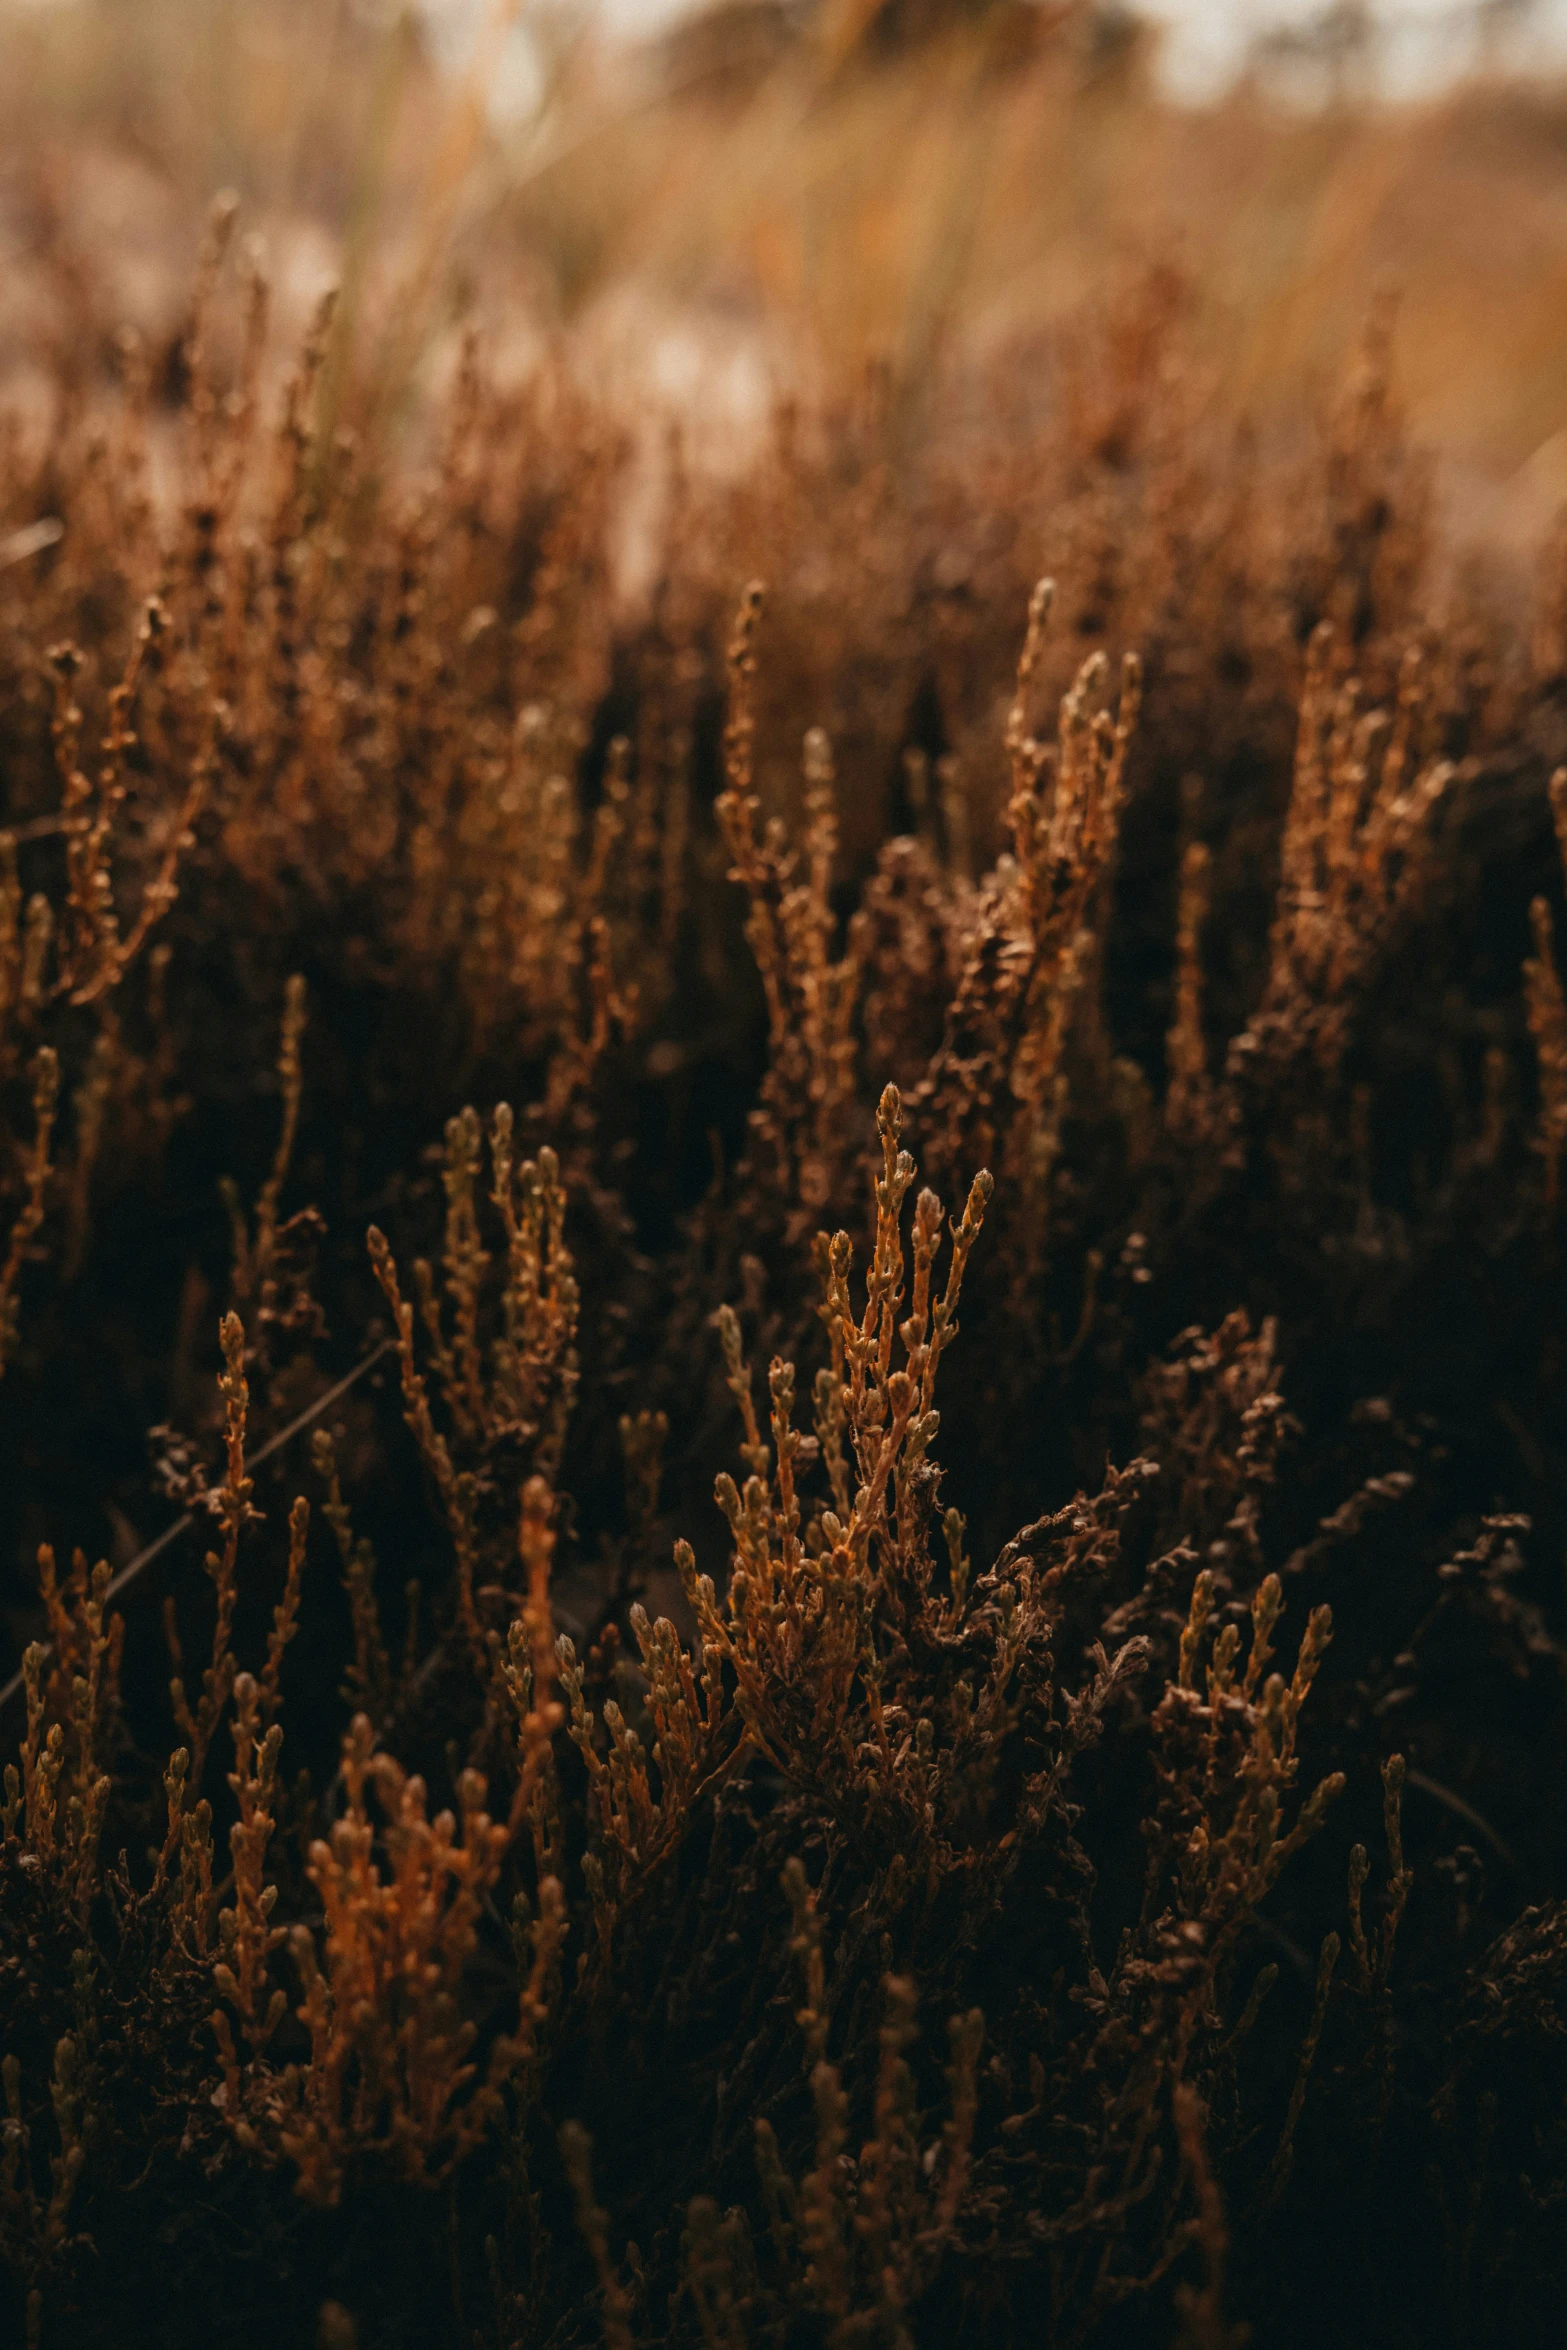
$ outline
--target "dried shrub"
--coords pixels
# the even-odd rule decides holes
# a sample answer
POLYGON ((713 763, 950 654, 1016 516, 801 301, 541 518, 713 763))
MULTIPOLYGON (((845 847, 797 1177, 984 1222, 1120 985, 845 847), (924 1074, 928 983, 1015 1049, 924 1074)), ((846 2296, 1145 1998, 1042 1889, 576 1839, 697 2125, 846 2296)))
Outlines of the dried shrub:
POLYGON ((1182 388, 1180 286, 1160 275, 1106 306, 1039 434, 997 383, 932 387, 929 438, 880 393, 801 403, 727 485, 672 452, 644 595, 620 577, 632 448, 558 356, 503 391, 473 341, 407 431, 321 306, 279 374, 264 266, 215 212, 169 384, 129 345, 46 437, 1 444, 0 593, 0 1069, 8 1193, 0 1282, 7 1508, 15 1753, 0 1814, 0 2243, 11 2317, 37 2341, 107 2341, 140 2295, 172 2340, 686 2344, 1359 2340, 1543 2339, 1559 2298, 1560 1669, 1563 1457, 1559 1229, 1567 1039, 1553 936, 1563 789, 1546 784, 1550 682, 1490 661, 1488 613, 1427 619, 1433 519, 1376 328, 1310 471, 1219 446, 1182 388), (161 1574, 171 1681, 147 1634, 161 1574))

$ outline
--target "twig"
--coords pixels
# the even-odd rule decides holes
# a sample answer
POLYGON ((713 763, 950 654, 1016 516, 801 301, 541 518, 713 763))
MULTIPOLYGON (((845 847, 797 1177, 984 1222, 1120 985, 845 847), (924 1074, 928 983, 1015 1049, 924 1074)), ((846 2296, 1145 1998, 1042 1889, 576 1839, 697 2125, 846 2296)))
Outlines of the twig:
MULTIPOLYGON (((382 1359, 395 1343, 390 1337, 379 1342, 361 1362, 250 1455, 249 1466, 254 1469, 276 1453, 348 1391, 382 1359)), ((117 1596, 194 1523, 197 1513, 189 1509, 149 1543, 111 1579, 104 1595, 105 1604, 117 1596)), ((24 1689, 24 1673, 19 1670, 0 1690, 0 1717, 24 1689)), ((42 1643, 46 1655, 53 1655, 52 1643, 42 1643)))

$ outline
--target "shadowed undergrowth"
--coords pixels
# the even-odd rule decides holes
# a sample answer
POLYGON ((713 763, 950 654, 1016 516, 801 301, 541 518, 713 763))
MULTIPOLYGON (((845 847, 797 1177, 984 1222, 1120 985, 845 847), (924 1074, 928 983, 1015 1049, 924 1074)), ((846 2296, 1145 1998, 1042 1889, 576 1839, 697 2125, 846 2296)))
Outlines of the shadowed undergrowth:
POLYGON ((29 2339, 526 2345, 1545 2341, 1562 2289, 1562 1168, 1567 1145, 1567 1013, 1554 940, 1567 846, 1564 589, 1547 575, 1527 633, 1446 582, 1425 472, 1403 438, 1379 320, 1310 458, 1263 461, 1181 409, 1170 287, 1150 279, 1085 328, 1080 381, 1039 417, 972 380, 944 433, 913 443, 874 387, 781 414, 756 464, 720 484, 671 449, 645 597, 616 586, 628 448, 562 366, 500 388, 475 340, 414 455, 330 361, 330 308, 277 368, 263 265, 219 208, 172 370, 136 350, 0 439, 0 1335, 8 1763, 0 1853, 1 2235, 9 2320, 29 2339))

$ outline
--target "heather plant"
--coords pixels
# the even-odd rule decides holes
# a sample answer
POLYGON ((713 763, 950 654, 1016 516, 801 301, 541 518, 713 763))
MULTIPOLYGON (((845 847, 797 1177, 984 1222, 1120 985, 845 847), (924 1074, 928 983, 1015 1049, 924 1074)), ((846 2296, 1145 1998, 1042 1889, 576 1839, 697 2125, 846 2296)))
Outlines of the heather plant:
POLYGON ((1308 474, 1219 448, 1184 385, 1173 279, 1105 307, 1041 437, 1012 429, 999 382, 928 445, 876 389, 799 406, 727 485, 673 450, 646 593, 624 586, 628 444, 558 353, 504 389, 475 339, 411 422, 360 382, 326 300, 280 365, 264 260, 220 205, 170 370, 130 345, 45 438, 4 441, 0 567, 0 1033, 11 1185, 1 1279, 11 1681, 0 1849, 0 2259, 24 2339, 112 2341, 144 2300, 169 2340, 786 2345, 931 2342, 1543 2339, 1558 2299, 1561 1655, 1560 1191, 1567 1056, 1557 951, 1563 801, 1549 692, 1486 665, 1487 615, 1428 619, 1433 518, 1376 327, 1308 474))
POLYGON ((121 914, 126 884, 116 871, 128 787, 127 760, 136 747, 134 713, 145 670, 158 664, 166 619, 156 598, 148 601, 126 668, 107 696, 107 726, 96 779, 83 768, 83 714, 71 691, 83 657, 69 642, 49 649, 54 678, 53 753, 62 795, 58 814, 0 834, 0 1085, 13 1098, 23 1085, 30 1090, 31 1131, 8 1131, 8 1188, 15 1201, 0 1276, 0 1372, 16 1345, 20 1277, 45 1223, 51 1184, 67 1172, 53 1163, 62 1078, 59 1042, 75 1013, 96 1019, 96 1033, 84 1053, 73 1036, 79 1066, 71 1096, 74 1154, 68 1177, 68 1263, 77 1261, 84 1243, 93 1178, 112 1096, 135 1084, 112 1004, 116 989, 175 899, 177 871, 206 792, 205 760, 197 758, 182 803, 164 813, 160 841, 140 842, 129 913, 121 914), (25 896, 19 858, 20 842, 34 837, 59 844, 63 888, 58 902, 40 887, 25 896))

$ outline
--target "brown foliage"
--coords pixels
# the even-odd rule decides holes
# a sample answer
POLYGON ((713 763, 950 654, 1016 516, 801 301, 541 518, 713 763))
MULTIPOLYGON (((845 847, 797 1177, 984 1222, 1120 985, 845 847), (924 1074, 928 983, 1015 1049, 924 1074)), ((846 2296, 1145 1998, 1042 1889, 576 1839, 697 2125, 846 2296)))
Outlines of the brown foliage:
POLYGON ((1548 1836, 1561 1596, 1532 1582, 1493 1497, 1516 1486, 1560 1531, 1559 1214, 1567 1044, 1547 894, 1557 886, 1534 689, 1423 619, 1431 518, 1373 332, 1306 503, 1169 421, 1176 289, 1153 281, 1109 317, 1040 454, 990 387, 983 428, 916 448, 874 399, 797 411, 737 485, 680 469, 642 604, 613 586, 626 447, 561 361, 503 393, 471 343, 419 455, 333 361, 327 305, 274 392, 260 262, 225 325, 226 207, 204 245, 171 409, 133 350, 101 415, 0 443, 0 519, 62 524, 0 572, 0 1106, 11 1196, 0 1305, 29 1521, 113 1505, 130 1529, 118 1570, 40 1556, 0 1841, 1 2252, 35 2337, 100 2339, 170 2245, 169 2339, 255 2341, 365 2318, 366 2340, 764 2344, 1039 2340, 1310 2338, 1362 2298, 1377 2342, 1456 2338, 1493 2286, 1528 2339, 1559 2280, 1560 2132, 1528 2085, 1561 1941, 1548 1836), (128 1513, 154 1496, 93 1431, 139 1424, 149 1374, 189 1427, 155 1432, 175 1527, 144 1543, 128 1513), (139 1630, 161 1556, 173 1671, 166 1714, 139 1630), (173 1538, 212 1519, 204 1592, 173 1538), (308 1430, 325 1535, 291 1482, 308 1430), (58 1283, 22 1278, 59 1229, 58 1283), (1060 588, 1034 584, 1048 514, 1060 588), (1498 2179, 1534 2198, 1512 2230, 1498 2179))

